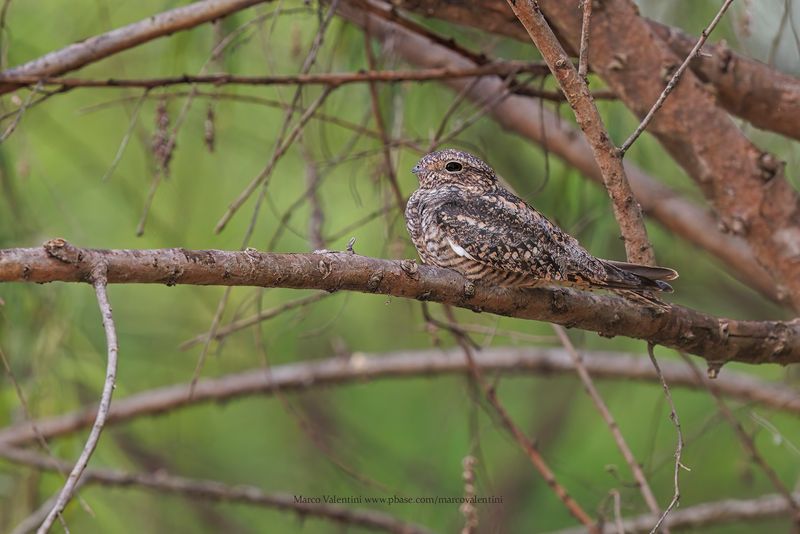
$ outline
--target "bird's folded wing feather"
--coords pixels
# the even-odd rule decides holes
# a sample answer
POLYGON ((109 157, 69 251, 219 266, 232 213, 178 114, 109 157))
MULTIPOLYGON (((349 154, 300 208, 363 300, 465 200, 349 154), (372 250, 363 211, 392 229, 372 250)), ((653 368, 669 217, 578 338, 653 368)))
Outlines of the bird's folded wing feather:
POLYGON ((513 197, 498 195, 484 195, 478 198, 456 198, 441 205, 437 211, 435 219, 438 227, 444 234, 451 248, 458 254, 496 269, 529 274, 537 278, 566 279, 572 273, 581 273, 582 266, 576 262, 571 266, 569 247, 574 246, 580 247, 574 239, 564 233, 544 217, 522 201, 513 197))

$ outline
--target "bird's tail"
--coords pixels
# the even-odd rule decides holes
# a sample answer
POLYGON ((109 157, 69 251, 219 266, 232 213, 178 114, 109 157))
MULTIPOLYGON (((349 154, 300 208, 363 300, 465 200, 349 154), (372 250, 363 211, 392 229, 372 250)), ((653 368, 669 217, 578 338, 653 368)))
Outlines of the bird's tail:
POLYGON ((676 279, 679 275, 675 270, 668 268, 651 266, 608 260, 603 260, 608 276, 607 282, 609 287, 619 289, 672 292, 672 287, 667 281, 676 279))

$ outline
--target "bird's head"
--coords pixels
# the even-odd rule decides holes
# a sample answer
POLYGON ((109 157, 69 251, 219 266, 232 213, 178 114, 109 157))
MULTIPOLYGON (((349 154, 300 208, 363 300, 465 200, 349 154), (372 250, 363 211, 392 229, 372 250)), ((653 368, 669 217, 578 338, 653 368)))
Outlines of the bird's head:
POLYGON ((456 185, 483 190, 493 189, 497 183, 497 178, 493 169, 481 160, 469 153, 453 149, 447 149, 427 154, 412 168, 412 172, 418 177, 421 188, 432 189, 449 185, 456 185))

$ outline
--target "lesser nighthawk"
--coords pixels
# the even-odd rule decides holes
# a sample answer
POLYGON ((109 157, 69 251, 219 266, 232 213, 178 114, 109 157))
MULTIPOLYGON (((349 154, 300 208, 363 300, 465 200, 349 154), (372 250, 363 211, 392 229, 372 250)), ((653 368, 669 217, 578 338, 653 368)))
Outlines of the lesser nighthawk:
POLYGON ((666 281, 677 278, 678 274, 672 269, 639 265, 595 258, 575 240, 524 201, 500 185, 492 168, 472 154, 452 149, 447 149, 425 155, 411 171, 419 178, 420 186, 410 197, 406 210, 407 227, 417 251, 425 263, 454 270, 473 281, 503 286, 529 287, 554 284, 590 289, 595 288, 641 292, 673 290, 666 281))

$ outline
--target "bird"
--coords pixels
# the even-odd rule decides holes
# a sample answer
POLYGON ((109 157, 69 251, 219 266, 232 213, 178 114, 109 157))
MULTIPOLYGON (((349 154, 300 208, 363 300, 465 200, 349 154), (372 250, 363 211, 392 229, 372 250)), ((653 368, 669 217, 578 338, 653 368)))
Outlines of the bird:
POLYGON ((407 228, 417 252, 424 263, 456 271, 473 283, 519 288, 557 285, 589 290, 602 289, 642 297, 650 303, 663 304, 653 293, 673 291, 668 281, 679 277, 674 269, 597 258, 580 245, 578 241, 549 220, 540 212, 501 185, 494 170, 479 158, 469 153, 451 148, 428 153, 411 169, 419 181, 419 187, 409 198, 405 212, 407 228))

